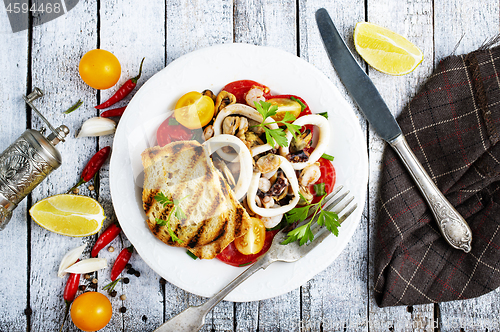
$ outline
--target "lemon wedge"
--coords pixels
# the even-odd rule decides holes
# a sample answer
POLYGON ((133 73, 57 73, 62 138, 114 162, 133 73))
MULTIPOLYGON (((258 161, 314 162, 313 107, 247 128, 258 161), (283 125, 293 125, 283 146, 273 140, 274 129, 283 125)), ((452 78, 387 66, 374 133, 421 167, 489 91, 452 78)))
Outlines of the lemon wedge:
POLYGON ((356 50, 367 63, 376 69, 384 73, 392 75, 404 75, 413 71, 423 60, 423 53, 419 48, 402 36, 386 28, 367 22, 360 22, 356 24, 354 35, 354 42, 356 50))
POLYGON ((49 197, 42 200, 33 205, 29 212, 33 220, 42 227, 50 231, 66 236, 79 237, 88 236, 97 233, 101 228, 106 217, 102 206, 95 200, 87 196, 64 194, 49 197))

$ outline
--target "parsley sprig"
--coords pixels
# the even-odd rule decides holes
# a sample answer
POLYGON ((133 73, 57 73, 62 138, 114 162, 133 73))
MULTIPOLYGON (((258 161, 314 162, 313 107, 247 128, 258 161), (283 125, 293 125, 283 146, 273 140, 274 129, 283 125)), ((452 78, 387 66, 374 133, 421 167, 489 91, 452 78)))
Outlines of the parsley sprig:
POLYGON ((182 220, 186 219, 186 215, 179 205, 181 201, 188 197, 188 196, 182 198, 178 200, 176 199, 171 200, 161 192, 160 192, 153 198, 165 207, 172 204, 175 206, 170 212, 166 220, 155 218, 157 225, 162 226, 167 226, 167 230, 172 240, 179 243, 183 243, 183 241, 179 239, 173 231, 170 224, 170 220, 173 212, 177 220, 182 220))
POLYGON ((283 128, 271 129, 265 126, 271 124, 276 124, 285 126, 292 134, 296 139, 296 134, 300 134, 300 130, 301 126, 288 123, 296 120, 295 116, 289 112, 286 112, 282 120, 271 122, 264 122, 267 118, 277 114, 278 107, 268 102, 261 101, 258 103, 254 102, 256 108, 263 118, 263 122, 255 127, 261 127, 264 129, 267 143, 274 146, 276 142, 279 146, 286 147, 288 146, 288 142, 286 138, 286 134, 283 128))
MULTIPOLYGON (((282 243, 284 245, 299 240, 299 244, 302 245, 314 239, 314 235, 311 230, 311 225, 316 216, 318 215, 317 224, 321 226, 326 226, 326 228, 336 236, 338 236, 338 227, 340 227, 339 219, 337 213, 324 210, 322 208, 323 201, 327 195, 325 194, 320 200, 319 202, 312 204, 308 204, 302 207, 295 208, 288 212, 287 212, 285 216, 288 223, 300 222, 308 218, 310 209, 314 210, 311 220, 307 223, 288 232, 287 237, 282 243)), ((300 193, 299 193, 302 199, 306 199, 300 193)))

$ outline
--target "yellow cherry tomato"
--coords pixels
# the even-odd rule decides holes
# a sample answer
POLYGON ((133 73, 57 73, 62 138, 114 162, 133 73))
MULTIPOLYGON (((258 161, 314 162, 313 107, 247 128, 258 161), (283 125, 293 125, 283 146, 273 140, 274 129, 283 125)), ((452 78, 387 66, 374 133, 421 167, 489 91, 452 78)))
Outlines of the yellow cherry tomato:
POLYGON ((108 89, 115 85, 119 80, 121 73, 121 67, 119 62, 115 55, 108 51, 100 49, 96 49, 88 52, 81 58, 79 65, 79 70, 80 76, 85 83, 91 87, 97 89, 108 89))
POLYGON ((110 302, 106 296, 98 292, 86 292, 77 297, 72 304, 70 313, 73 323, 80 329, 84 331, 96 331, 105 327, 111 319, 112 313, 112 307, 110 302))
POLYGON ((208 124, 211 120, 214 114, 214 102, 210 97, 195 91, 184 94, 178 101, 177 101, 174 112, 175 119, 182 125, 190 129, 195 129, 200 128, 208 124))
POLYGON ((300 114, 302 109, 300 104, 296 101, 286 98, 273 98, 265 101, 269 103, 278 107, 277 114, 271 117, 276 121, 281 121, 284 117, 286 112, 289 112, 297 118, 300 114))
POLYGON ((250 227, 247 233, 244 235, 235 239, 234 242, 236 248, 241 254, 247 255, 256 254, 261 251, 264 245, 265 240, 266 236, 266 230, 265 226, 261 220, 252 216, 251 220, 250 227))

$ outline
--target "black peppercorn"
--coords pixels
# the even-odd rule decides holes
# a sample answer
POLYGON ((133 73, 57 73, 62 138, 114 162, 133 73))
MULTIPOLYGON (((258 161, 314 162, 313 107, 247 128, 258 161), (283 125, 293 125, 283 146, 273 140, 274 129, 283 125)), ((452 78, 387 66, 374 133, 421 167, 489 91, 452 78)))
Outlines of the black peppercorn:
POLYGON ((130 282, 129 278, 125 278, 127 277, 123 278, 123 282, 124 284, 128 284, 130 282))
POLYGON ((80 291, 85 291, 86 287, 85 285, 80 285, 79 288, 80 291))
POLYGON ((140 272, 139 271, 135 271, 134 275, 137 277, 140 277, 140 272))
POLYGON ((132 267, 133 266, 129 263, 125 265, 126 270, 127 269, 131 269, 132 267))
POLYGON ((121 313, 125 313, 127 309, 125 308, 127 307, 121 307, 120 310, 121 313))
POLYGON ((159 281, 161 285, 165 285, 166 284, 166 280, 164 278, 160 278, 160 281, 159 281))
POLYGON ((116 297, 117 293, 117 291, 115 290, 111 290, 113 291, 109 292, 109 295, 112 297, 116 297))

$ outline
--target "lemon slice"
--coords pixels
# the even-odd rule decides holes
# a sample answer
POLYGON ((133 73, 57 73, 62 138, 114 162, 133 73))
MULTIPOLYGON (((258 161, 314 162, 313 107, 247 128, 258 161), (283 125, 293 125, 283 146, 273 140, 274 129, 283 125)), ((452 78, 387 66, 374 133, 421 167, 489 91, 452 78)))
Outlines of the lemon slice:
POLYGON ((33 205, 29 212, 33 220, 42 227, 50 231, 63 235, 77 237, 81 237, 91 235, 96 233, 101 229, 105 217, 103 207, 95 200, 87 196, 62 194, 49 197, 42 200, 33 205))
POLYGON ((392 75, 403 75, 412 72, 423 60, 423 53, 419 48, 402 36, 386 28, 373 24, 365 22, 360 22, 356 24, 354 35, 354 42, 356 50, 367 63, 376 69, 384 73, 392 75))

